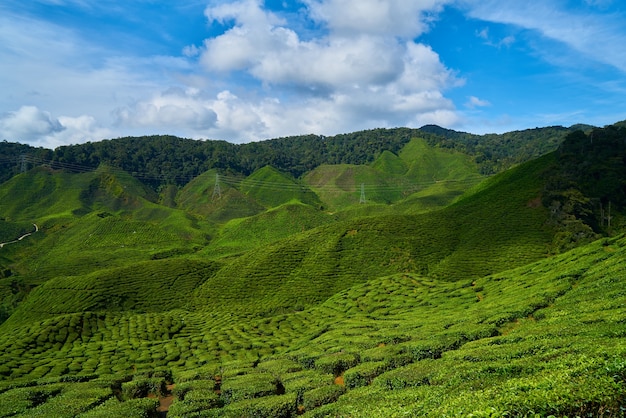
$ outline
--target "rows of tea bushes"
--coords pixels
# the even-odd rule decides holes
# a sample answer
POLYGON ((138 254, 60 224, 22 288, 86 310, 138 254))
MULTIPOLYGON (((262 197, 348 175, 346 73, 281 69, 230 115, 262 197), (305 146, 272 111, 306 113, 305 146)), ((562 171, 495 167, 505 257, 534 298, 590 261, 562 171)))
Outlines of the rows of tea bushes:
POLYGON ((156 404, 139 398, 163 396, 165 384, 175 383, 171 416, 343 416, 394 416, 404 413, 432 416, 452 416, 472 414, 555 415, 592 415, 619 416, 620 399, 624 399, 626 314, 623 309, 626 298, 621 279, 626 252, 626 238, 601 241, 557 257, 479 279, 449 282, 407 273, 369 280, 337 294, 318 306, 299 312, 255 319, 242 316, 205 323, 208 314, 196 314, 184 336, 182 322, 194 317, 193 313, 178 317, 180 322, 151 326, 150 320, 160 319, 164 314, 74 314, 49 334, 56 336, 82 323, 83 328, 109 330, 83 340, 28 343, 26 335, 35 337, 44 333, 33 328, 17 328, 9 343, 4 336, 2 349, 7 386, 0 385, 0 397, 16 400, 15 407, 28 416, 36 414, 103 416, 127 410, 153 411, 156 404), (178 327, 182 335, 158 335, 158 329, 178 327), (83 376, 85 383, 65 381, 63 376, 83 376))

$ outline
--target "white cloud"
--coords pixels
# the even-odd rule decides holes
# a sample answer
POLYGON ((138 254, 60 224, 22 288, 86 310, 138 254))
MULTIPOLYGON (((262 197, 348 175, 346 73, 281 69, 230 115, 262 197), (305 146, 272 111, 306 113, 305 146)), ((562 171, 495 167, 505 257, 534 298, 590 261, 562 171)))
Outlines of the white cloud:
MULTIPOLYGON (((482 20, 513 25, 536 31, 546 38, 560 42, 566 45, 586 57, 612 66, 626 72, 626 34, 623 29, 623 15, 613 14, 592 14, 565 10, 561 2, 554 0, 547 0, 540 2, 529 2, 525 0, 510 0, 506 2, 506 7, 502 7, 502 2, 498 0, 466 0, 462 1, 468 9, 471 16, 482 20)), ((547 54, 563 54, 552 51, 543 51, 549 61, 553 58, 547 54)), ((569 65, 575 66, 579 65, 580 57, 569 65)), ((514 40, 506 40, 505 46, 514 40)))
POLYGON ((104 138, 110 134, 109 130, 101 127, 93 117, 85 115, 74 117, 63 116, 53 117, 48 111, 44 111, 34 106, 23 106, 16 111, 12 111, 0 118, 0 131, 4 139, 21 142, 52 149, 58 146, 71 143, 80 143, 104 138))
POLYGON ((427 31, 429 22, 432 18, 432 14, 441 10, 442 5, 450 1, 431 0, 304 0, 310 9, 312 18, 325 25, 334 33, 343 34, 371 34, 369 35, 400 37, 412 39, 427 31))
MULTIPOLYGON (((15 130, 2 132, 6 140, 33 142, 43 146, 49 140, 48 147, 54 147, 61 141, 79 142, 100 140, 113 131, 102 128, 112 123, 111 113, 113 109, 147 96, 167 78, 163 73, 185 71, 187 63, 183 58, 171 57, 127 57, 115 54, 112 50, 91 44, 67 28, 46 22, 17 16, 0 16, 0 72, 3 82, 3 93, 0 97, 0 111, 10 115, 23 103, 28 103, 39 112, 43 109, 60 116, 51 120, 62 125, 64 132, 53 131, 28 134, 15 130)), ((23 107, 18 113, 24 113, 23 107)))
POLYGON ((483 107, 489 106, 492 104, 490 102, 485 100, 479 99, 480 98, 471 95, 466 103, 466 107, 470 108, 483 107))
POLYGON ((194 89, 184 91, 180 89, 171 89, 147 100, 141 101, 132 106, 128 106, 116 109, 117 123, 123 126, 151 128, 165 128, 174 131, 178 130, 199 131, 206 131, 216 124, 216 114, 202 98, 198 96, 198 91, 194 89))
POLYGON ((5 138, 17 139, 25 141, 39 141, 40 139, 61 131, 65 129, 59 120, 52 118, 49 112, 42 111, 34 106, 22 106, 19 110, 10 112, 0 119, 0 129, 5 138))
POLYGON ((328 31, 304 40, 278 16, 263 9, 259 0, 245 0, 207 8, 205 14, 211 20, 235 23, 221 35, 205 40, 200 50, 200 62, 210 74, 245 72, 263 85, 263 98, 259 100, 255 95, 221 96, 210 105, 217 115, 216 128, 238 127, 255 139, 307 132, 329 134, 350 130, 384 126, 418 125, 423 122, 449 124, 458 120, 452 102, 444 97, 445 90, 464 83, 442 64, 438 55, 429 47, 411 40, 426 30, 428 13, 439 11, 442 1, 307 1, 309 15, 328 27, 328 31))
POLYGON ((480 38, 485 40, 489 40, 489 28, 486 27, 481 30, 476 32, 476 36, 480 38))
POLYGON ((231 4, 227 7, 221 6, 216 9, 208 8, 206 14, 211 18, 236 19, 236 26, 220 36, 205 40, 201 61, 208 71, 223 72, 245 70, 261 81, 266 83, 287 85, 294 84, 309 88, 319 86, 336 86, 348 83, 357 84, 382 83, 397 77, 402 70, 402 46, 392 37, 371 36, 367 34, 359 34, 348 37, 336 36, 316 38, 310 41, 302 41, 297 33, 285 26, 280 26, 283 22, 271 13, 261 9, 257 1, 249 0, 244 2, 231 4))
POLYGON ((332 134, 376 127, 417 126, 426 123, 437 123, 449 126, 459 120, 455 106, 445 95, 446 90, 461 85, 464 81, 443 65, 437 53, 429 47, 413 40, 425 32, 445 0, 388 0, 306 0, 296 23, 266 9, 262 0, 239 0, 207 7, 204 14, 209 21, 222 23, 227 30, 202 42, 180 48, 180 57, 119 55, 114 46, 95 45, 70 29, 42 21, 10 16, 0 19, 0 69, 6 89, 0 97, 0 111, 8 112, 3 122, 13 130, 5 129, 7 139, 32 141, 52 147, 62 144, 99 140, 105 137, 165 133, 198 138, 224 139, 239 142, 306 133, 332 134), (37 129, 18 124, 14 109, 25 102, 32 103, 41 123, 37 129), (315 30, 302 29, 314 21, 315 30))

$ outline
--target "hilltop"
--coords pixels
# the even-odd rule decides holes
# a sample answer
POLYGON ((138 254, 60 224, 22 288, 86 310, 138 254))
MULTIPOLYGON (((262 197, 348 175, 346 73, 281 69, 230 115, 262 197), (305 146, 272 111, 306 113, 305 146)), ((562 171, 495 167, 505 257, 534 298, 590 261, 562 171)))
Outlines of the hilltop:
MULTIPOLYGON (((499 135, 472 135, 438 128, 375 130, 326 138, 312 135, 237 146, 219 141, 194 141, 171 137, 125 138, 57 149, 32 151, 24 168, 4 159, 0 197, 0 243, 31 234, 0 249, 0 416, 96 417, 152 416, 174 398, 167 417, 416 416, 621 416, 626 378, 622 337, 626 335, 623 285, 619 275, 626 267, 624 220, 626 205, 626 128, 620 123, 600 129, 551 127, 499 135)), ((24 147, 6 143, 0 145, 24 153, 24 147)))
MULTIPOLYGON (((203 141, 167 136, 126 137, 59 147, 53 151, 4 141, 0 143, 0 182, 5 181, 25 168, 44 163, 70 171, 82 171, 96 168, 101 164, 122 169, 155 189, 170 184, 181 186, 208 170, 214 169, 222 174, 241 175, 247 176, 266 165, 298 177, 322 165, 352 164, 357 165, 371 164, 385 151, 396 154, 413 138, 422 138, 432 147, 455 150, 468 155, 477 164, 481 174, 493 174, 556 149, 566 135, 582 128, 549 127, 501 134, 476 135, 430 126, 417 129, 400 128, 390 129, 376 129, 332 136, 307 135, 273 139, 257 142, 237 145, 222 141, 209 140, 203 141)), ((588 131, 592 127, 582 127, 588 131)))

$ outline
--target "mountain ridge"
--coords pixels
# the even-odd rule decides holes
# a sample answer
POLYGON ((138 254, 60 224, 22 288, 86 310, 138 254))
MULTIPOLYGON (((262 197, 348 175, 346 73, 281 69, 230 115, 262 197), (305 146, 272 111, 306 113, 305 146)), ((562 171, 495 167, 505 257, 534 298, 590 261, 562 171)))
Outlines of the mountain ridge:
MULTIPOLYGON (((98 161, 98 168, 67 162, 33 167, 0 183, 0 236, 13 236, 35 221, 40 229, 21 242, 0 249, 0 416, 96 417, 101 416, 156 416, 159 397, 175 396, 167 417, 327 416, 384 417, 401 415, 460 416, 600 415, 620 417, 626 393, 624 294, 621 274, 625 268, 626 128, 619 123, 599 130, 567 132, 555 150, 499 170, 517 158, 528 158, 523 136, 517 139, 519 156, 507 157, 495 147, 490 151, 509 162, 487 159, 491 166, 478 163, 476 138, 460 133, 457 143, 425 132, 411 138, 409 130, 364 131, 353 161, 315 166, 315 156, 297 160, 308 144, 326 140, 309 135, 292 155, 286 154, 288 139, 252 146, 241 156, 261 155, 244 168, 233 155, 182 184, 176 184, 177 171, 129 171, 98 161), (264 165, 244 174, 267 157, 270 149, 280 166, 264 165), (489 166, 498 173, 485 175, 489 166)), ((347 150, 358 135, 345 134, 329 144, 347 150)), ((142 140, 132 140, 135 156, 118 155, 119 161, 139 159, 142 140)), ((196 162, 179 172, 191 174, 205 157, 197 147, 196 162)), ((159 139, 154 144, 171 147, 185 142, 159 139)), ((532 132, 533 142, 552 130, 532 132)), ((164 162, 144 160, 146 168, 164 162)))

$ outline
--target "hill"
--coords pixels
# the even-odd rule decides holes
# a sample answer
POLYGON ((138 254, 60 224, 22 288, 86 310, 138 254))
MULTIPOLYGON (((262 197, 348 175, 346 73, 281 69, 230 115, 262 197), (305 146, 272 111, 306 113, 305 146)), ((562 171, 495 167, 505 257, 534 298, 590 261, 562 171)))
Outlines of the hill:
MULTIPOLYGON (((44 416, 67 417, 153 416, 172 401, 167 417, 330 416, 621 416, 625 393, 623 284, 619 276, 626 267, 626 242, 623 234, 626 129, 618 124, 602 129, 567 133, 557 150, 488 177, 481 176, 485 166, 440 135, 403 137, 411 130, 372 130, 361 138, 384 138, 378 143, 363 142, 350 161, 316 165, 314 156, 297 160, 309 144, 326 144, 321 155, 353 143, 350 134, 331 139, 306 136, 296 145, 287 138, 254 145, 256 165, 269 149, 295 170, 304 170, 301 177, 273 166, 232 169, 239 156, 226 153, 229 168, 207 170, 179 185, 174 177, 156 188, 147 172, 128 173, 111 165, 37 166, 0 184, 0 235, 14 242, 0 248, 0 416, 44 416), (360 203, 360 184, 365 184, 366 203, 360 203), (287 154, 287 143, 297 150, 287 154)), ((132 140, 139 152, 144 142, 132 140)))
POLYGON ((370 130, 326 137, 315 135, 294 136, 238 145, 212 140, 200 141, 163 135, 159 136, 129 137, 61 147, 54 150, 48 150, 7 142, 0 143, 0 182, 21 171, 44 163, 56 168, 71 171, 94 170, 102 164, 126 171, 156 191, 164 186, 174 184, 181 187, 204 172, 213 169, 224 175, 248 176, 257 170, 269 166, 298 178, 319 166, 344 164, 359 165, 370 164, 386 151, 396 154, 413 138, 424 138, 431 147, 452 149, 470 156, 478 166, 481 174, 494 174, 521 162, 525 162, 556 149, 567 134, 582 127, 576 125, 570 128, 556 127, 539 128, 502 134, 474 135, 431 126, 415 129, 402 128, 370 130))

